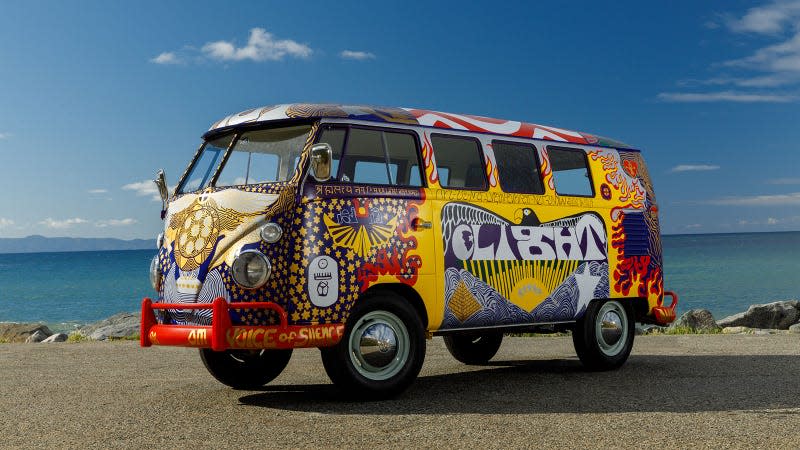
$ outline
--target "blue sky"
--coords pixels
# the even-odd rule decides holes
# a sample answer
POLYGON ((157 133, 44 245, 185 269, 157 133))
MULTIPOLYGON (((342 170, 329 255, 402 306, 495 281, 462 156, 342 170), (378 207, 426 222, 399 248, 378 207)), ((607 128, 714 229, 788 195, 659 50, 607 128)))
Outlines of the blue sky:
POLYGON ((724 1, 497 3, 396 3, 365 6, 364 2, 306 3, 301 7, 289 2, 82 2, 78 5, 55 1, 4 3, 0 21, 0 238, 30 235, 137 238, 153 238, 162 227, 150 179, 162 166, 173 184, 198 145, 200 135, 220 117, 253 107, 279 103, 304 102, 359 103, 423 108, 535 122, 610 136, 643 149, 656 189, 664 234, 800 230, 800 1, 758 2, 724 1))

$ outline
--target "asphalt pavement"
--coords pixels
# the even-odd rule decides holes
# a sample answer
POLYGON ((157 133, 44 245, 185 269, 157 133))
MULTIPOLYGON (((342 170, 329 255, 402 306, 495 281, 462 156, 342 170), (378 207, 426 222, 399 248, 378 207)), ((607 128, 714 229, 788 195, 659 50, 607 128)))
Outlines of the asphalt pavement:
POLYGON ((258 391, 236 391, 217 383, 205 370, 195 349, 157 347, 142 350, 135 342, 32 344, 0 344, 0 448, 151 448, 173 446, 180 448, 377 448, 505 448, 540 447, 617 448, 633 446, 695 448, 753 447, 796 448, 800 442, 800 335, 688 335, 637 337, 630 360, 618 371, 596 373, 583 371, 568 337, 507 338, 497 356, 486 366, 464 366, 450 357, 440 337, 428 342, 426 362, 416 383, 397 399, 378 402, 352 401, 342 396, 326 378, 317 349, 296 350, 286 371, 269 385, 258 391))

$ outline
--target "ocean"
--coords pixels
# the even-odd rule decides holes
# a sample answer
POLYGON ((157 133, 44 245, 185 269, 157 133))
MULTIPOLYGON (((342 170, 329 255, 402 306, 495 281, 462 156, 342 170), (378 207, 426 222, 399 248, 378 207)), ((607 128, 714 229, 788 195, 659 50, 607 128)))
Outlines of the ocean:
MULTIPOLYGON (((43 322, 58 330, 67 330, 86 323, 103 319, 118 312, 139 310, 142 297, 155 295, 148 278, 149 263, 156 250, 115 251, 13 254, 0 254, 0 322, 43 322)), ((688 235, 663 236, 665 288, 676 292, 680 298, 678 313, 694 308, 707 308, 718 319, 746 309, 749 305, 788 299, 800 299, 800 232, 767 233, 688 235)))

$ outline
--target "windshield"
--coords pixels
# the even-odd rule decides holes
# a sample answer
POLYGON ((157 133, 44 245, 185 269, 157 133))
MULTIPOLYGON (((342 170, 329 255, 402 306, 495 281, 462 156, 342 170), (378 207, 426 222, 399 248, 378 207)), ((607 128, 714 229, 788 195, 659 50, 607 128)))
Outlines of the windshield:
POLYGON ((311 127, 307 125, 250 131, 241 134, 235 142, 228 159, 214 183, 213 177, 219 170, 219 166, 227 149, 231 144, 234 134, 223 136, 207 141, 180 188, 179 193, 201 190, 209 186, 222 187, 286 181, 292 178, 311 127))

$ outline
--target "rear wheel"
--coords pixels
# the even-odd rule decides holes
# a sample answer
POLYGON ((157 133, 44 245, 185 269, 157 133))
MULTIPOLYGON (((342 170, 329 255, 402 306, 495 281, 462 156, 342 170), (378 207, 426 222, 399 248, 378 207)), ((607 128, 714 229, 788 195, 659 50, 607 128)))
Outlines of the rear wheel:
POLYGON ((633 314, 631 308, 615 300, 592 302, 588 307, 582 319, 577 322, 572 336, 576 351, 582 363, 590 370, 606 370, 618 368, 627 360, 632 349, 635 331, 633 324, 633 314))
POLYGON ((218 352, 210 349, 200 349, 200 356, 206 368, 212 376, 225 385, 238 389, 249 389, 261 387, 273 380, 283 371, 290 361, 292 350, 230 350, 218 352))
POLYGON ((444 341, 447 348, 451 355, 457 360, 465 364, 483 364, 489 361, 498 351, 502 342, 503 333, 496 333, 473 334, 462 334, 448 335, 444 336, 444 341))
POLYGON ((362 298, 353 309, 347 322, 345 334, 337 346, 321 349, 322 361, 328 375, 335 384, 350 394, 364 398, 380 399, 395 396, 408 388, 418 375, 424 359, 426 346, 423 326, 418 315, 405 298, 391 291, 379 291, 362 298))

